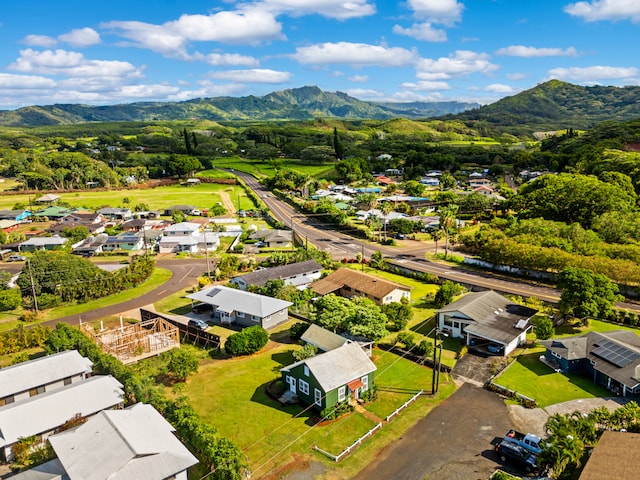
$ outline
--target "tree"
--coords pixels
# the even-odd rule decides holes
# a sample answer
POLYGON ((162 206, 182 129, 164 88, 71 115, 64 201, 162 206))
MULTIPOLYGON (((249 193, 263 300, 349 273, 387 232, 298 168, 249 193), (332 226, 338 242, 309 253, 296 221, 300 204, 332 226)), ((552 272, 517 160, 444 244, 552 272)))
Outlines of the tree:
POLYGON ((81 225, 76 225, 78 226, 64 228, 62 232, 62 236, 69 239, 69 240, 72 245, 77 243, 89 237, 90 233, 89 229, 85 226, 81 225))
POLYGON ((618 292, 618 287, 608 279, 605 275, 597 274, 590 270, 576 267, 569 267, 561 271, 557 279, 557 285, 562 291, 559 306, 560 311, 564 314, 569 314, 582 319, 587 322, 589 317, 596 318, 606 318, 612 314, 614 303, 622 299, 618 292))
POLYGON ((537 320, 534 326, 534 332, 538 340, 546 340, 551 338, 555 334, 553 323, 551 319, 545 316, 537 320))
POLYGON ((338 128, 334 127, 333 134, 333 143, 334 151, 335 155, 338 160, 341 160, 344 154, 344 147, 343 147, 338 135, 337 129, 338 128))
POLYGON ((192 349, 185 346, 172 349, 169 353, 169 360, 167 366, 169 372, 176 378, 184 382, 190 374, 196 373, 198 370, 199 362, 197 357, 192 349))
POLYGON ((0 290, 0 311, 8 311, 13 310, 19 307, 22 301, 22 296, 20 290, 16 288, 6 289, 0 290))
POLYGON ((313 145, 308 147, 307 147, 301 151, 300 156, 301 160, 308 162, 321 163, 328 162, 334 160, 335 153, 333 147, 327 146, 319 146, 313 145))
POLYGON ((423 184, 415 180, 409 180, 403 184, 403 189, 406 194, 412 196, 417 197, 421 197, 424 193, 426 186, 423 184))
POLYGON ((443 172, 442 177, 441 175, 439 186, 441 191, 442 190, 447 190, 455 188, 455 187, 457 183, 455 177, 448 172, 443 172))
POLYGON ((412 308, 404 298, 402 302, 393 302, 382 305, 381 310, 387 317, 390 324, 390 330, 399 331, 405 328, 412 316, 412 308))
POLYGON ((370 299, 362 297, 355 297, 352 301, 354 308, 351 315, 346 321, 345 327, 351 335, 362 336, 376 342, 388 334, 386 329, 387 317, 375 303, 370 299))
POLYGON ((324 328, 336 332, 343 327, 344 323, 352 316, 353 304, 347 299, 333 294, 329 294, 322 297, 316 301, 315 305, 317 313, 316 318, 317 323, 324 328))
POLYGON ((389 223, 389 219, 388 217, 390 213, 394 210, 394 207, 392 203, 388 201, 384 202, 383 202, 380 208, 383 215, 384 232, 385 242, 387 239, 387 224, 389 223))
POLYGON ((456 225, 456 215, 458 211, 458 206, 452 204, 447 206, 441 207, 439 213, 439 221, 440 227, 443 231, 445 236, 445 260, 448 256, 449 244, 452 230, 456 225))
POLYGON ((172 175, 176 175, 181 178, 193 175, 196 170, 201 170, 203 167, 200 161, 195 157, 187 155, 171 155, 168 162, 167 168, 172 175))
POLYGON ((438 241, 440 241, 444 235, 444 233, 442 229, 438 228, 438 229, 432 231, 430 234, 435 244, 435 255, 437 255, 438 241))
POLYGON ((293 352, 293 356, 296 361, 304 360, 312 357, 316 355, 318 350, 316 346, 310 344, 306 344, 301 350, 297 350, 293 352))
POLYGON ((435 305, 439 308, 452 302, 454 297, 463 293, 464 293, 465 289, 462 285, 453 282, 449 280, 445 280, 441 285, 435 295, 434 300, 435 305))

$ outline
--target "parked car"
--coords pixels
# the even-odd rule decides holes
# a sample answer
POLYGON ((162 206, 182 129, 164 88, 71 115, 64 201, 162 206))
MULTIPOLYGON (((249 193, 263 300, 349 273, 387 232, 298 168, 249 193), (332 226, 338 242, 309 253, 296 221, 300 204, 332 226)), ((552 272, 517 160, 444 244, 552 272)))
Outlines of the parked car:
POLYGON ((538 468, 536 462, 536 456, 534 455, 523 447, 507 440, 503 440, 498 444, 496 445, 495 450, 501 462, 506 463, 510 463, 528 473, 536 472, 538 468))
POLYGON ((535 455, 539 454, 542 450, 541 442, 542 442, 541 438, 535 434, 529 433, 523 433, 518 431, 514 429, 510 429, 504 437, 504 440, 514 443, 524 448, 530 452, 535 455))
POLYGON ((498 354, 502 353, 502 349, 503 347, 501 345, 493 343, 491 343, 487 345, 487 350, 491 353, 498 354))
POLYGON ((213 306, 210 304, 199 302, 201 303, 195 303, 192 307, 192 311, 195 313, 204 313, 213 309, 213 306))
POLYGON ((207 330, 209 326, 205 321, 198 319, 190 319, 187 326, 201 330, 207 330))
POLYGON ((25 261, 26 261, 26 257, 21 255, 10 255, 7 259, 6 261, 8 262, 25 261))

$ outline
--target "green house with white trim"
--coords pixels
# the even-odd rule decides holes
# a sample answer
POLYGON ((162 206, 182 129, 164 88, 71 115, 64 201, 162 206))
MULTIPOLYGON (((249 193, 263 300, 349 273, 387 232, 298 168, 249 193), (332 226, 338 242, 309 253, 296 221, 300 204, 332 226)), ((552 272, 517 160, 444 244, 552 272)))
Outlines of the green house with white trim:
POLYGON ((299 400, 320 410, 334 406, 338 403, 346 400, 350 401, 357 400, 362 393, 373 387, 374 383, 374 373, 377 368, 368 356, 357 343, 348 343, 332 350, 298 362, 281 369, 282 378, 289 391, 297 396, 299 400))

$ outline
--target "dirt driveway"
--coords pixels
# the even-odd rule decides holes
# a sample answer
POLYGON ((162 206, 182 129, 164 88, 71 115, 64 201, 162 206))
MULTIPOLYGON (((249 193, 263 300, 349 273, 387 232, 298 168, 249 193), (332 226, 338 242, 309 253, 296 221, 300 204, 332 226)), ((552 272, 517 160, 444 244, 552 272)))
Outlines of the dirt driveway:
POLYGON ((399 439, 381 452, 376 462, 371 464, 356 476, 356 480, 384 479, 403 480, 486 480, 499 465, 495 461, 492 442, 506 433, 511 426, 506 406, 498 396, 469 383, 465 383, 451 396, 409 430, 399 439))

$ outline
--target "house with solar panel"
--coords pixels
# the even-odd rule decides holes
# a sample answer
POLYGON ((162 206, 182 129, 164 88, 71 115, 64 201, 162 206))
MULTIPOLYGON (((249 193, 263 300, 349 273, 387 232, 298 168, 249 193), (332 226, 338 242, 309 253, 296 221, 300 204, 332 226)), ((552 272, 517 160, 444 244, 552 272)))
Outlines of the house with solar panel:
POLYGON ((626 396, 640 393, 640 337, 631 331, 619 330, 608 332, 591 332, 580 336, 542 341, 546 349, 544 357, 545 362, 558 371, 565 373, 583 373, 592 378, 594 383, 602 385, 617 395, 626 396))

